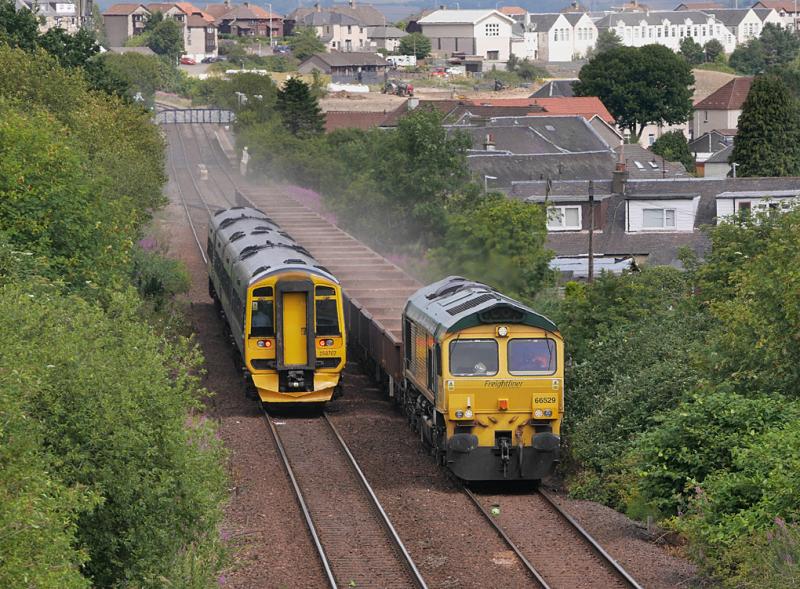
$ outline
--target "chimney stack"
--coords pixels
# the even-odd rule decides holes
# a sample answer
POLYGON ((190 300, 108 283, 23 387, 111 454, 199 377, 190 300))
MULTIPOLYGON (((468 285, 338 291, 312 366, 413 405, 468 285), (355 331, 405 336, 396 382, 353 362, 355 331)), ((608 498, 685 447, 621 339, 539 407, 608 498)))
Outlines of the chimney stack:
POLYGON ((351 9, 355 8, 355 0, 349 0, 349 6, 351 9))
POLYGON ((625 162, 617 162, 612 177, 612 192, 616 194, 623 195, 625 194, 625 189, 629 174, 627 170, 625 162))
POLYGON ((321 12, 321 7, 319 2, 316 2, 314 5, 315 11, 317 12, 321 12))
POLYGON ((487 151, 495 151, 495 144, 494 139, 492 134, 486 134, 484 144, 484 149, 487 151))

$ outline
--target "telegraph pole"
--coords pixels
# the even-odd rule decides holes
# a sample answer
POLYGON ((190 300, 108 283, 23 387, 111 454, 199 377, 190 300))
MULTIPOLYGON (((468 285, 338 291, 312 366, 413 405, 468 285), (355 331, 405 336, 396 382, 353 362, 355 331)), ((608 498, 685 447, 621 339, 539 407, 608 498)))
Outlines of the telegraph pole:
POLYGON ((589 223, 588 246, 588 283, 593 283, 594 271, 593 241, 594 219, 594 187, 593 180, 589 180, 588 190, 589 202, 589 223))

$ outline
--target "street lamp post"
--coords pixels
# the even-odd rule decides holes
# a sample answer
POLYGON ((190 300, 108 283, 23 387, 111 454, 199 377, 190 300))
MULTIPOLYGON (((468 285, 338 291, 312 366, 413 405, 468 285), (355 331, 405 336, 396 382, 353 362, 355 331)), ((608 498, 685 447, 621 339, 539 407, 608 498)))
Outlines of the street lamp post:
POLYGON ((272 8, 272 4, 268 3, 269 14, 268 23, 269 46, 271 51, 273 46, 272 39, 272 27, 273 21, 272 8))

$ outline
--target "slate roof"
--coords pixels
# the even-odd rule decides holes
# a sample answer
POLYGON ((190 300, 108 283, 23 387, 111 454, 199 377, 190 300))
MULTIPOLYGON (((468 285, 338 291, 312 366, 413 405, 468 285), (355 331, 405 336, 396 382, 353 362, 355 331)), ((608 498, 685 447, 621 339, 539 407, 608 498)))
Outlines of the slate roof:
POLYGON ((715 130, 705 133, 688 144, 690 153, 713 153, 722 149, 732 143, 732 139, 736 134, 736 130, 721 130, 715 130))
POLYGON ((578 22, 583 16, 583 13, 572 12, 562 13, 571 25, 575 26, 578 22))
POLYGON ((730 27, 738 26, 745 17, 746 17, 750 10, 749 8, 741 9, 731 9, 728 8, 724 9, 715 9, 712 14, 718 21, 722 22, 725 26, 730 27))
POLYGON ((674 11, 703 11, 711 9, 722 9, 726 7, 721 4, 714 2, 699 2, 693 3, 682 3, 675 7, 674 11))
MULTIPOLYGON (((648 263, 680 266, 677 256, 680 248, 686 245, 701 256, 708 250, 709 241, 698 228, 715 223, 717 196, 732 192, 748 192, 754 194, 763 194, 767 191, 800 191, 800 177, 784 178, 687 178, 648 180, 632 180, 626 183, 626 195, 612 194, 608 199, 606 223, 601 232, 594 234, 594 252, 613 256, 646 255, 648 263), (693 232, 659 232, 625 233, 625 199, 649 198, 661 198, 677 195, 700 195, 693 232)), ((552 232, 548 234, 547 246, 559 256, 574 256, 585 255, 588 250, 588 235, 584 232, 552 232)), ((513 185, 510 194, 521 199, 534 195, 533 202, 541 202, 541 196, 545 194, 545 181, 519 182, 513 185)), ((552 181, 550 196, 588 194, 588 181, 552 181)), ((596 198, 612 193, 610 180, 594 180, 596 198)))
POLYGON ((329 11, 313 12, 297 20, 300 23, 307 26, 320 26, 336 24, 337 25, 350 25, 363 26, 362 22, 348 15, 329 11))
POLYGON ((688 172, 680 162, 670 162, 637 144, 628 144, 615 147, 615 152, 618 157, 622 154, 631 179, 651 179, 680 177, 689 177, 688 172))
POLYGON ((528 23, 531 25, 535 25, 535 30, 538 32, 546 32, 550 30, 556 21, 563 14, 559 13, 531 13, 528 18, 528 23))
POLYGON ((510 22, 514 19, 493 9, 482 9, 480 10, 438 10, 418 20, 418 24, 424 25, 429 24, 474 24, 493 14, 495 14, 510 22))
POLYGON ((753 77, 738 77, 733 79, 705 98, 694 105, 694 110, 741 110, 749 92, 753 82, 753 77))
POLYGON ((573 180, 585 180, 601 178, 610 178, 615 162, 612 150, 606 150, 577 153, 572 152, 529 155, 508 155, 500 153, 492 155, 491 152, 469 153, 467 159, 469 167, 476 175, 478 179, 482 179, 483 175, 496 176, 495 187, 510 186, 514 182, 565 178, 573 180))
POLYGON ((136 53, 149 56, 155 56, 156 54, 148 47, 145 46, 141 47, 109 47, 108 50, 111 53, 119 54, 136 53))
POLYGON ((369 38, 380 39, 384 39, 403 38, 409 34, 394 26, 379 26, 377 27, 369 27, 367 31, 367 35, 369 38))
POLYGON ((569 79, 565 80, 550 80, 535 92, 528 98, 572 97, 574 97, 573 84, 578 80, 574 79, 569 79))
POLYGON ((734 145, 729 145, 722 149, 718 151, 708 158, 705 163, 719 163, 728 164, 733 151, 734 145))
MULTIPOLYGON (((365 52, 332 52, 326 53, 317 53, 306 60, 316 58, 322 61, 329 66, 333 67, 360 66, 374 65, 379 66, 387 66, 388 62, 378 54, 365 52)), ((304 62, 297 67, 302 67, 304 62)))
POLYGON ((595 23, 598 29, 606 29, 610 27, 616 27, 618 22, 621 21, 627 26, 637 26, 644 22, 649 25, 660 25, 666 20, 672 24, 683 24, 688 18, 694 23, 706 23, 711 16, 708 14, 698 11, 652 11, 648 12, 623 12, 606 15, 595 23))
MULTIPOLYGON (((330 12, 342 14, 354 19, 359 22, 362 26, 372 26, 385 25, 386 19, 382 12, 377 9, 372 5, 366 4, 357 4, 352 7, 348 5, 333 5, 320 10, 321 13, 330 12)), ((298 8, 287 16, 287 20, 294 20, 298 22, 307 15, 317 11, 313 8, 298 8)))

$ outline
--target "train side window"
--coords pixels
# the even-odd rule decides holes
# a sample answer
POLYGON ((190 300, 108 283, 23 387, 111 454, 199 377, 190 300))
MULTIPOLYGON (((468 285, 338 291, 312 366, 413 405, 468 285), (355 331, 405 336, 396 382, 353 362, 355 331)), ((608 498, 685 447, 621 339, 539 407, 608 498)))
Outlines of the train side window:
POLYGON ((251 311, 250 337, 256 337, 275 336, 274 321, 273 300, 257 300, 252 302, 251 311))
POLYGON ((410 367, 412 351, 412 328, 411 321, 405 318, 404 323, 404 353, 405 367, 408 368, 410 367))
POLYGON ((209 259, 213 259, 214 255, 213 241, 214 243, 213 233, 209 233, 207 243, 207 254, 209 259))
POLYGON ((336 298, 329 299, 316 299, 316 335, 340 335, 340 330, 337 309, 336 298))
POLYGON ((427 385, 429 390, 435 393, 436 391, 436 373, 434 348, 430 346, 427 350, 426 358, 427 378, 427 385))
POLYGON ((335 296, 336 293, 334 287, 320 286, 315 287, 315 293, 317 297, 324 296, 335 296))
POLYGON ((442 363, 441 346, 437 343, 435 347, 436 357, 435 356, 436 364, 436 373, 438 376, 442 376, 442 363))

